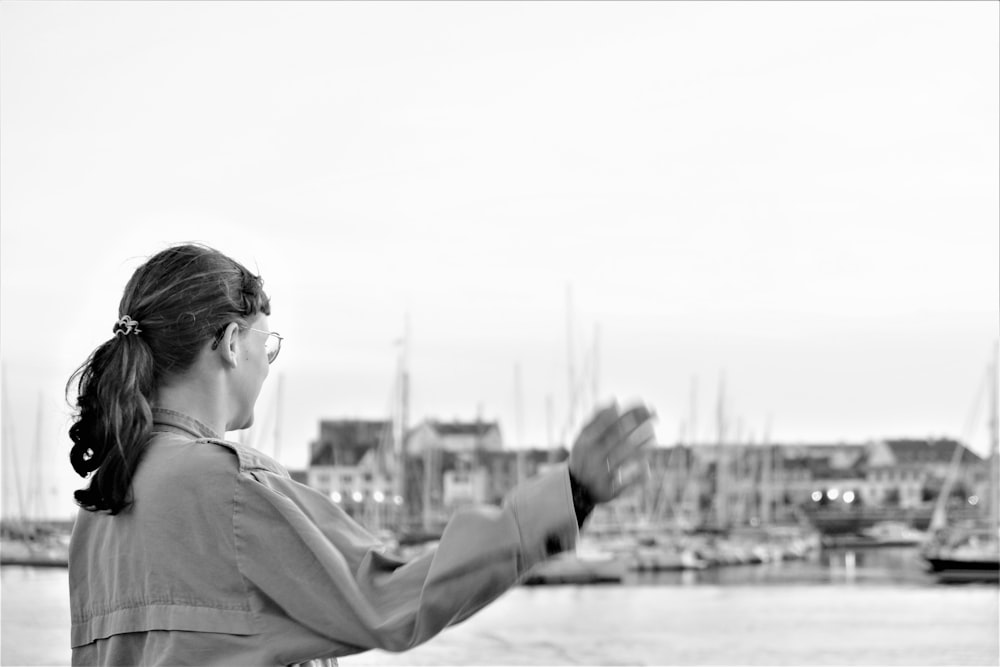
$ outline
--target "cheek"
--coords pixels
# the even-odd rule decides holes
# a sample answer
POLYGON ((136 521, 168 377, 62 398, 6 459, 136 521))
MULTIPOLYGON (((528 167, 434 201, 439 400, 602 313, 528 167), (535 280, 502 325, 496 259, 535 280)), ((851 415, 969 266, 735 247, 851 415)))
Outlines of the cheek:
POLYGON ((265 381, 269 374, 269 366, 265 360, 262 368, 260 368, 257 378, 258 378, 256 395, 260 395, 259 394, 265 381))

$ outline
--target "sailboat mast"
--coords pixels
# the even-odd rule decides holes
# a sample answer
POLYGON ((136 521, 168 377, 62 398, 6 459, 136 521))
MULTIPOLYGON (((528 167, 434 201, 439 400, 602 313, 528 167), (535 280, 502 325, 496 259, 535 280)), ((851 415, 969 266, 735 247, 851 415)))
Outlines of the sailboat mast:
POLYGON ((407 311, 404 321, 404 333, 400 357, 398 407, 398 429, 397 433, 398 453, 398 459, 396 463, 395 476, 397 495, 402 498, 403 506, 401 523, 410 524, 413 518, 413 510, 408 494, 408 449, 407 436, 409 413, 410 391, 410 380, 408 366, 410 339, 410 317, 407 311))
POLYGON ((2 422, 3 452, 10 451, 11 466, 3 466, 4 470, 11 469, 13 474, 16 501, 17 505, 17 521, 22 522, 26 519, 25 512, 25 505, 21 481, 21 473, 17 457, 17 445, 15 441, 13 424, 10 420, 12 413, 8 404, 6 376, 6 368, 0 374, 0 399, 2 399, 2 411, 0 411, 0 424, 2 422))
POLYGON ((46 514, 46 508, 44 498, 44 487, 42 477, 43 462, 44 442, 42 431, 44 422, 43 413, 44 394, 39 390, 36 418, 35 445, 34 450, 33 473, 29 481, 30 486, 29 493, 29 511, 35 520, 44 519, 46 514))
POLYGON ((698 385, 697 376, 692 376, 690 385, 689 396, 689 413, 688 444, 693 448, 697 441, 697 401, 698 385))
POLYGON ((593 399, 594 407, 596 407, 600 400, 600 377, 599 373, 600 369, 600 324, 595 324, 594 332, 593 355, 592 383, 593 399))
POLYGON ((514 368, 515 430, 517 448, 516 461, 516 483, 519 483, 526 478, 524 451, 523 432, 522 409, 522 392, 520 364, 515 364, 514 368))
POLYGON ((990 451, 989 459, 990 469, 990 500, 989 513, 991 522, 994 528, 994 537, 1000 529, 1000 484, 1000 423, 998 423, 998 374, 1000 362, 1000 341, 994 348, 993 362, 990 371, 990 451))
POLYGON ((727 464, 723 442, 725 435, 724 388, 725 378, 722 374, 720 381, 716 415, 717 439, 716 451, 717 455, 716 466, 716 517, 719 528, 725 528, 728 522, 727 468, 727 464))
POLYGON ((557 447, 554 435, 554 402, 553 397, 550 393, 546 398, 547 439, 548 439, 547 447, 549 451, 549 462, 555 464, 556 460, 557 447))
POLYGON ((689 393, 689 424, 688 429, 689 433, 683 468, 684 482, 680 497, 681 507, 687 507, 691 504, 688 499, 692 486, 694 492, 693 511, 694 523, 700 524, 704 523, 700 510, 700 486, 695 480, 699 479, 699 466, 696 457, 695 447, 698 439, 698 430, 697 421, 698 381, 696 375, 691 377, 689 393))
POLYGON ((761 487, 759 516, 763 525, 771 524, 773 502, 772 498, 773 472, 773 450, 771 442, 771 419, 768 415, 762 440, 761 487))
POLYGON ((423 461, 424 475, 422 493, 422 503, 423 515, 422 519, 424 531, 428 533, 431 529, 432 515, 431 501, 432 503, 432 485, 434 476, 432 468, 434 463, 434 451, 429 442, 424 444, 423 461))
POLYGON ((564 428, 564 439, 568 438, 569 432, 572 428, 575 421, 576 403, 576 383, 574 358, 572 285, 568 285, 566 296, 566 338, 568 387, 568 406, 566 420, 566 424, 564 428))
POLYGON ((401 398, 400 421, 400 440, 404 453, 406 450, 406 438, 408 429, 408 425, 410 404, 410 382, 409 363, 411 339, 410 317, 408 312, 405 317, 404 332, 403 353, 402 376, 401 398))

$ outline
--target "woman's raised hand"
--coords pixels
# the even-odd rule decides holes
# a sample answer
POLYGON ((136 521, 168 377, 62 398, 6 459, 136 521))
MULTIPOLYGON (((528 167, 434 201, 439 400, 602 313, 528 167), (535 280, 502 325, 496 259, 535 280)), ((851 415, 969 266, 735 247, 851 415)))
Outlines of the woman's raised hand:
POLYGON ((577 481, 585 487, 594 501, 600 503, 612 500, 633 484, 644 478, 650 472, 646 461, 650 445, 655 444, 654 413, 649 407, 639 404, 622 411, 616 402, 597 411, 579 434, 570 453, 569 470, 577 481))

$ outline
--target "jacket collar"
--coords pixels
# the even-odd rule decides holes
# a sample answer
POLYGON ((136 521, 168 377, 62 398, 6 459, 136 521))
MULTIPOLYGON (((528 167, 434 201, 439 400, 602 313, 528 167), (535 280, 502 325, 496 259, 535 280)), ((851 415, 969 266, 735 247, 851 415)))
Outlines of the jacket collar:
POLYGON ((203 438, 222 439, 222 436, 201 421, 171 409, 157 407, 152 409, 154 426, 161 427, 168 427, 172 430, 178 430, 197 438, 203 438))
POLYGON ((256 449, 236 443, 227 441, 204 423, 194 418, 179 412, 164 408, 153 408, 154 432, 170 432, 186 434, 200 440, 211 440, 214 444, 226 447, 236 454, 242 472, 248 472, 256 470, 265 470, 285 478, 289 477, 287 470, 279 463, 256 449))

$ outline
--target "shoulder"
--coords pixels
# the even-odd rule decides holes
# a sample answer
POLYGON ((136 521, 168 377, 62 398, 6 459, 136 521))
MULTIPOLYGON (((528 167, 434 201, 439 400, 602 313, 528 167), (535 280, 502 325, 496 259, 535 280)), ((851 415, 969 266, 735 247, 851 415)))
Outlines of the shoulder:
POLYGON ((220 439, 207 438, 196 441, 224 449, 235 456, 240 473, 245 473, 258 471, 267 472, 286 478, 290 477, 286 469, 274 459, 257 450, 238 443, 220 439))
POLYGON ((206 493, 230 493, 238 477, 256 471, 265 471, 280 477, 288 477, 287 471, 274 460, 262 453, 240 444, 224 440, 208 438, 193 439, 170 433, 160 433, 155 435, 143 459, 134 481, 136 488, 148 491, 172 489, 174 493, 197 490, 196 495, 201 497, 206 493))

